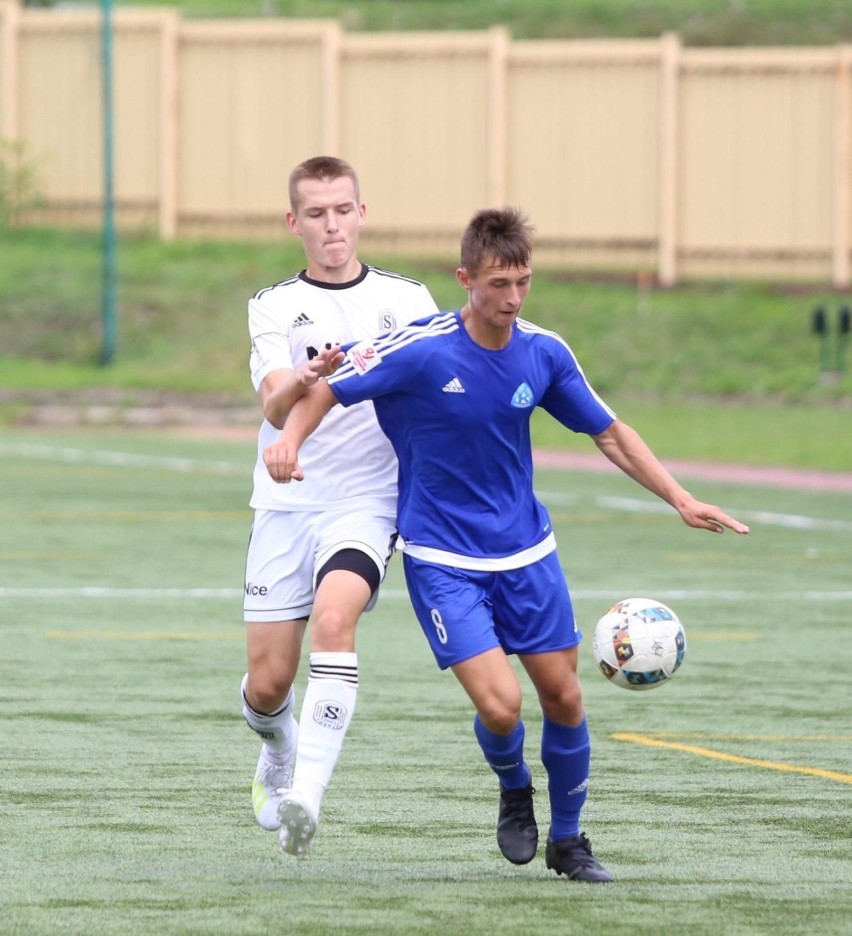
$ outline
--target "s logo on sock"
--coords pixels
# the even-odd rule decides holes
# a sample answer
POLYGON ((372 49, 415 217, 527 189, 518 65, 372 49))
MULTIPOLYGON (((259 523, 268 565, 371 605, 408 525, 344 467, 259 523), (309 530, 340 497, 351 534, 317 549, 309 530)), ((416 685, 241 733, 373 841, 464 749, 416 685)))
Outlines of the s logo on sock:
POLYGON ((340 730, 344 728, 347 712, 346 707, 337 702, 331 701, 321 701, 314 707, 313 720, 320 726, 334 730, 340 730))

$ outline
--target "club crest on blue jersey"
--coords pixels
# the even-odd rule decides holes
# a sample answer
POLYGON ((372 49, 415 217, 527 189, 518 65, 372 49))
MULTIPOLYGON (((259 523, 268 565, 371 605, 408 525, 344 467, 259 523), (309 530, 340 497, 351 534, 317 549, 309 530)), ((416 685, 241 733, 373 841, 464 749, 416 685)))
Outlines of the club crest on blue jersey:
POLYGON ((530 408, 534 403, 532 390, 526 382, 522 382, 513 395, 511 401, 511 405, 516 408, 530 408))

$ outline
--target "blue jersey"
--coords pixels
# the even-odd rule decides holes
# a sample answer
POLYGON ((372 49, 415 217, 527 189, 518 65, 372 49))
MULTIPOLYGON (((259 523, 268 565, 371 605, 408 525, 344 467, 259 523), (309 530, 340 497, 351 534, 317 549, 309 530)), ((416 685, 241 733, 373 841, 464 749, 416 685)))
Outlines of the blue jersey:
POLYGON ((611 425, 616 415, 593 391, 568 345, 559 336, 518 318, 507 346, 497 351, 475 344, 466 331, 458 310, 423 319, 385 336, 350 346, 345 362, 327 382, 337 398, 346 406, 372 398, 380 426, 389 438, 399 461, 398 523, 405 550, 417 558, 473 569, 511 569, 536 561, 555 547, 550 518, 534 494, 530 425, 532 410, 539 405, 572 431, 596 435, 611 425))

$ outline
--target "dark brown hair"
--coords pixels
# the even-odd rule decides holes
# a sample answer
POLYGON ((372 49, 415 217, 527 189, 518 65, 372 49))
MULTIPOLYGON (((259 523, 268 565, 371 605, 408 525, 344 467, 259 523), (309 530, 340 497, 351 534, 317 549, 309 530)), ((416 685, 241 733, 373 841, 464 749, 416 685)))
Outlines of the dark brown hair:
POLYGON ((477 212, 467 226, 461 240, 460 264, 471 276, 475 276, 484 262, 490 258, 501 266, 524 267, 530 263, 532 251, 532 234, 534 229, 524 214, 517 208, 506 207, 497 209, 484 209, 477 212))

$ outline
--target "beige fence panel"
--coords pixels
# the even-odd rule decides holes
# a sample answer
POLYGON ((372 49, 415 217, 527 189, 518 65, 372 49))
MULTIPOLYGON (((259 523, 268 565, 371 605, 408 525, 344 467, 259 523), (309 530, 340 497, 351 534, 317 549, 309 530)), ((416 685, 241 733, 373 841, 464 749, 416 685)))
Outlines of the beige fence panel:
MULTIPOLYGON (((47 206, 33 217, 41 223, 93 225, 100 221, 104 165, 101 50, 101 19, 95 12, 30 10, 20 15, 16 52, 17 70, 14 98, 15 124, 13 135, 26 142, 47 206)), ((114 100, 116 113, 114 148, 117 167, 115 192, 119 223, 156 225, 163 189, 163 122, 161 41, 162 25, 174 15, 125 10, 117 22, 115 40, 114 100)))
POLYGON ((553 258, 576 265, 599 264, 655 267, 657 253, 660 152, 660 43, 656 42, 517 42, 510 51, 509 64, 507 179, 509 200, 525 206, 536 223, 537 243, 553 258))
POLYGON ((832 282, 838 286, 848 286, 852 281, 852 45, 839 48, 834 83, 834 160, 835 192, 832 282))
MULTIPOLYGON (((683 50, 676 35, 641 41, 512 41, 506 28, 454 33, 344 34, 336 20, 185 21, 172 11, 122 8, 114 12, 115 194, 119 225, 154 228, 165 238, 181 235, 277 237, 283 233, 288 169, 311 154, 332 152, 353 160, 361 176, 369 215, 364 237, 371 247, 455 254, 460 231, 474 209, 507 202, 525 208, 536 226, 538 257, 574 267, 627 270, 671 285, 680 277, 769 277, 815 279, 849 287, 852 256, 852 48, 683 50)), ((103 174, 101 19, 97 10, 21 10, 17 0, 0 0, 0 136, 22 140, 37 169, 46 204, 31 220, 91 227, 100 223, 103 174)))
POLYGON ((742 275, 772 275, 780 269, 793 276, 823 276, 831 269, 835 203, 834 102, 835 50, 736 50, 684 51, 681 84, 681 115, 678 231, 680 274, 716 276, 726 271, 742 275))
POLYGON ((19 6, 16 0, 0 0, 0 138, 11 140, 18 138, 18 114, 17 85, 18 63, 19 6))
POLYGON ((418 248, 457 252, 460 232, 473 211, 493 201, 489 161, 490 125, 489 100, 492 38, 488 33, 454 34, 356 35, 346 37, 342 47, 341 138, 343 152, 358 166, 368 207, 367 239, 374 244, 416 244, 418 248))
POLYGON ((45 218, 90 224, 99 204, 103 177, 100 78, 100 54, 98 17, 83 13, 32 10, 20 16, 18 50, 18 135, 24 141, 37 167, 41 188, 50 208, 45 218))
POLYGON ((174 128, 169 116, 174 106, 174 78, 171 66, 178 25, 177 15, 170 11, 155 14, 128 11, 131 15, 123 17, 117 32, 114 59, 115 134, 116 180, 116 200, 125 224, 144 224, 167 233, 163 226, 163 208, 173 186, 174 128))
POLYGON ((328 48, 337 48, 339 28, 335 21, 217 22, 183 23, 179 51, 180 110, 178 124, 178 228, 181 233, 269 236, 282 232, 287 203, 287 176, 294 164, 318 152, 335 151, 338 146, 331 114, 337 110, 334 63, 329 64, 328 48))

